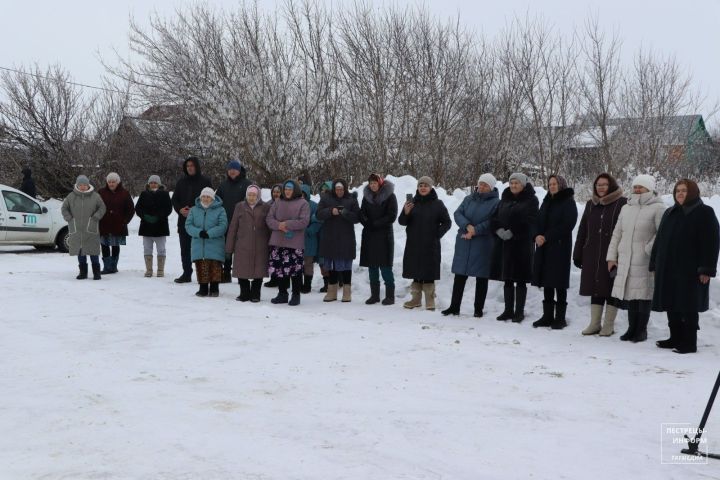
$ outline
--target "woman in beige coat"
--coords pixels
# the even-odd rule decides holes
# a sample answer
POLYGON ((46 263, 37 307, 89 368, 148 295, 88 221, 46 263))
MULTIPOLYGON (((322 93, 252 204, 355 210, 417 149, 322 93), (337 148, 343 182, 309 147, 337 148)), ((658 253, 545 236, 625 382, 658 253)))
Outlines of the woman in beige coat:
POLYGON ((655 191, 655 179, 649 175, 639 175, 633 181, 633 192, 629 197, 628 202, 622 209, 613 233, 606 258, 611 276, 616 275, 611 295, 627 304, 628 316, 628 331, 619 338, 624 341, 630 340, 635 343, 647 340, 647 326, 649 319, 654 287, 654 274, 649 271, 650 257, 655 237, 666 207, 655 191))
POLYGON ((240 295, 235 299, 243 302, 250 301, 254 303, 259 302, 262 283, 262 279, 267 276, 267 270, 269 250, 269 241, 271 232, 266 222, 266 218, 271 206, 260 199, 261 191, 257 185, 252 185, 247 188, 245 200, 236 205, 227 234, 225 250, 227 254, 234 254, 233 270, 232 275, 237 278, 240 286, 240 295))

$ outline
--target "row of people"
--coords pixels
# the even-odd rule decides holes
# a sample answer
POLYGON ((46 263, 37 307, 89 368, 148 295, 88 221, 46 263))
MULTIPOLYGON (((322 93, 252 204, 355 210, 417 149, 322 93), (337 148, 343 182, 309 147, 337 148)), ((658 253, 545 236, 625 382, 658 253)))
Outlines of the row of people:
MULTIPOLYGON (((466 197, 453 215, 458 228, 452 267, 454 279, 450 304, 443 315, 459 314, 462 297, 468 277, 476 277, 474 315, 482 318, 489 279, 504 281, 505 308, 497 320, 523 321, 528 282, 544 289, 543 314, 532 326, 564 329, 571 260, 581 271, 580 294, 591 297, 590 322, 583 335, 612 336, 618 308, 628 309, 629 328, 621 340, 645 341, 650 309, 667 311, 672 338, 657 345, 687 351, 696 350, 697 313, 708 309, 708 279, 715 274, 718 245, 717 221, 711 208, 702 204, 697 185, 688 179, 677 183, 674 190, 675 205, 666 212, 651 176, 641 175, 633 180, 633 192, 627 200, 614 178, 607 174, 598 175, 581 221, 573 251, 572 233, 578 217, 574 193, 562 176, 554 175, 548 179, 548 193, 540 206, 533 187, 526 175, 517 172, 509 177, 509 186, 500 197, 492 174, 481 175, 474 193, 466 197), (679 247, 688 254, 681 263, 668 252, 679 247), (697 272, 695 282, 688 276, 693 269, 697 272), (666 228, 660 226, 666 216, 666 228)), ((240 284, 239 300, 259 301, 261 281, 268 273, 280 290, 272 302, 298 304, 302 293, 309 293, 315 262, 320 263, 326 284, 325 302, 336 300, 342 285, 342 301, 351 301, 352 267, 356 249, 354 224, 363 223, 360 264, 369 268, 371 294, 366 304, 380 303, 380 276, 386 284, 384 305, 394 304, 393 227, 398 211, 393 185, 375 173, 369 177, 360 207, 343 180, 324 183, 319 206, 310 199, 311 188, 294 179, 272 188, 272 199, 267 205, 260 199, 260 188, 247 181, 239 162, 228 164, 228 179, 242 177, 245 198, 229 207, 211 187, 203 187, 192 207, 182 206, 188 201, 174 202, 179 214, 178 231, 190 237, 190 259, 199 270, 200 295, 217 295, 228 263, 240 284)), ((452 226, 444 203, 438 199, 431 177, 421 177, 415 196, 404 204, 398 220, 408 230, 403 260, 403 277, 413 280, 405 308, 421 308, 423 293, 427 310, 435 309, 435 283, 440 277, 440 239, 452 226)), ((152 246, 158 245, 158 274, 162 276, 170 197, 153 175, 134 209, 141 218, 140 234, 144 236, 147 275, 152 276, 152 246)), ((93 214, 101 220, 109 214, 100 207, 113 204, 124 220, 132 207, 123 202, 104 201, 106 194, 93 214)), ((101 245, 119 248, 127 234, 126 224, 101 238, 101 245)), ((194 185, 199 177, 199 162, 192 158, 185 162, 185 182, 194 185)), ((105 188, 118 198, 119 179, 110 174, 105 188)), ((74 194, 85 195, 93 188, 80 176, 74 194)), ((80 260, 80 277, 87 276, 86 261, 80 260)), ((82 251, 92 256, 89 244, 82 251)))

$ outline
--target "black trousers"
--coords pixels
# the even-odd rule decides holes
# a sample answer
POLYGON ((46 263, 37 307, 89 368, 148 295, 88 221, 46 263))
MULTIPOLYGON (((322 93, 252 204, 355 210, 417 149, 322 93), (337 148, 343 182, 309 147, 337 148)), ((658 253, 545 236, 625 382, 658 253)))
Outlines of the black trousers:
POLYGON ((552 302, 556 298, 558 303, 562 304, 567 303, 567 289, 559 288, 549 288, 545 287, 544 290, 544 300, 547 302, 552 302))
POLYGON ((191 257, 191 246, 192 238, 183 228, 178 231, 179 236, 181 256, 182 265, 183 271, 183 275, 191 276, 193 272, 191 257))

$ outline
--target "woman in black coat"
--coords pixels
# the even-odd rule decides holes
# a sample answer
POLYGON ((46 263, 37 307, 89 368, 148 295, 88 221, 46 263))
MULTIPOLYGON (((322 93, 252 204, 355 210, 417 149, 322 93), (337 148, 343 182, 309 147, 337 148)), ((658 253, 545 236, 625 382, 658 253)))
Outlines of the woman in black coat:
POLYGON ((553 329, 562 329, 566 327, 567 291, 569 284, 572 250, 572 232, 577 221, 577 208, 574 198, 574 190, 568 187, 565 179, 558 175, 551 175, 548 179, 548 192, 542 203, 537 220, 535 241, 536 247, 534 259, 533 285, 544 288, 543 316, 533 323, 533 327, 545 327, 549 326, 553 329))
POLYGON ((676 353, 693 353, 697 351, 698 313, 707 311, 709 307, 709 286, 710 278, 715 276, 720 246, 720 235, 718 222, 713 209, 702 202, 697 184, 693 180, 683 179, 676 183, 673 194, 676 203, 666 211, 659 227, 653 246, 649 269, 655 272, 655 285, 652 304, 653 310, 667 312, 670 337, 655 344, 661 348, 673 348, 676 353))
POLYGON ((329 271, 328 290, 324 298, 325 303, 337 300, 339 276, 342 275, 343 289, 342 302, 351 302, 351 287, 352 263, 356 256, 356 242, 354 225, 360 221, 360 209, 356 198, 349 192, 346 180, 335 180, 331 191, 321 196, 316 215, 317 219, 324 222, 320 241, 319 256, 323 258, 324 268, 329 271))
POLYGON ((140 195, 135 206, 135 212, 140 219, 139 235, 143 237, 144 255, 146 268, 145 277, 152 277, 153 255, 153 246, 157 251, 157 276, 163 278, 166 254, 166 239, 169 235, 169 225, 168 220, 173 208, 169 194, 164 188, 158 175, 150 175, 146 188, 140 195))
POLYGON ((594 180, 592 198, 586 204, 580 223, 573 253, 573 262, 577 268, 581 269, 580 296, 591 296, 591 322, 582 332, 583 335, 611 336, 614 332, 614 324, 620 301, 611 296, 613 281, 608 270, 606 258, 611 238, 621 210, 627 202, 622 190, 613 177, 606 173, 602 173, 594 180), (605 318, 602 322, 603 308, 605 308, 605 318))
POLYGON ((408 309, 422 307, 421 299, 424 291, 425 296, 426 310, 435 310, 435 281, 440 279, 441 246, 440 239, 451 229, 451 221, 447 209, 442 201, 438 199, 433 180, 430 176, 423 176, 418 181, 417 191, 412 201, 406 202, 398 220, 400 225, 406 226, 406 242, 403 259, 403 277, 414 280, 411 286, 411 299, 402 306, 408 309))
POLYGON ((509 179, 509 187, 503 191, 500 202, 492 220, 493 230, 500 239, 495 245, 491 279, 504 281, 504 297, 505 309, 496 319, 502 321, 512 319, 516 324, 524 320, 524 310, 527 292, 527 285, 532 279, 532 272, 534 245, 534 232, 538 211, 538 202, 534 189, 527 176, 521 173, 513 173, 509 179))
POLYGON ((394 241, 393 226, 398 214, 398 207, 393 183, 384 179, 380 174, 372 173, 369 178, 363 193, 363 198, 360 210, 360 221, 363 226, 360 257, 360 266, 368 267, 369 271, 371 295, 365 304, 375 304, 380 302, 380 277, 381 273, 385 284, 385 297, 382 301, 383 306, 394 304, 395 294, 395 288, 394 277, 392 269, 394 257, 394 241))

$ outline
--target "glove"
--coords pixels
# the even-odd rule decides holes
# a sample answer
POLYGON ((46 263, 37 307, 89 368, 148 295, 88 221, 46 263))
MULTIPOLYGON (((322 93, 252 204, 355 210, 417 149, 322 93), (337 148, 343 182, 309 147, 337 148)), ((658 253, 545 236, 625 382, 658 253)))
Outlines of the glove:
POLYGON ((513 234, 511 230, 505 230, 504 239, 505 241, 509 240, 513 238, 513 234))
POLYGON ((500 239, 505 240, 505 234, 506 230, 504 228, 500 228, 496 230, 496 234, 500 239))
POLYGON ((208 239, 209 237, 207 231, 203 230, 199 233, 200 238, 208 239))
POLYGON ((142 219, 149 223, 153 224, 158 222, 158 217, 153 215, 148 214, 144 214, 142 219))

